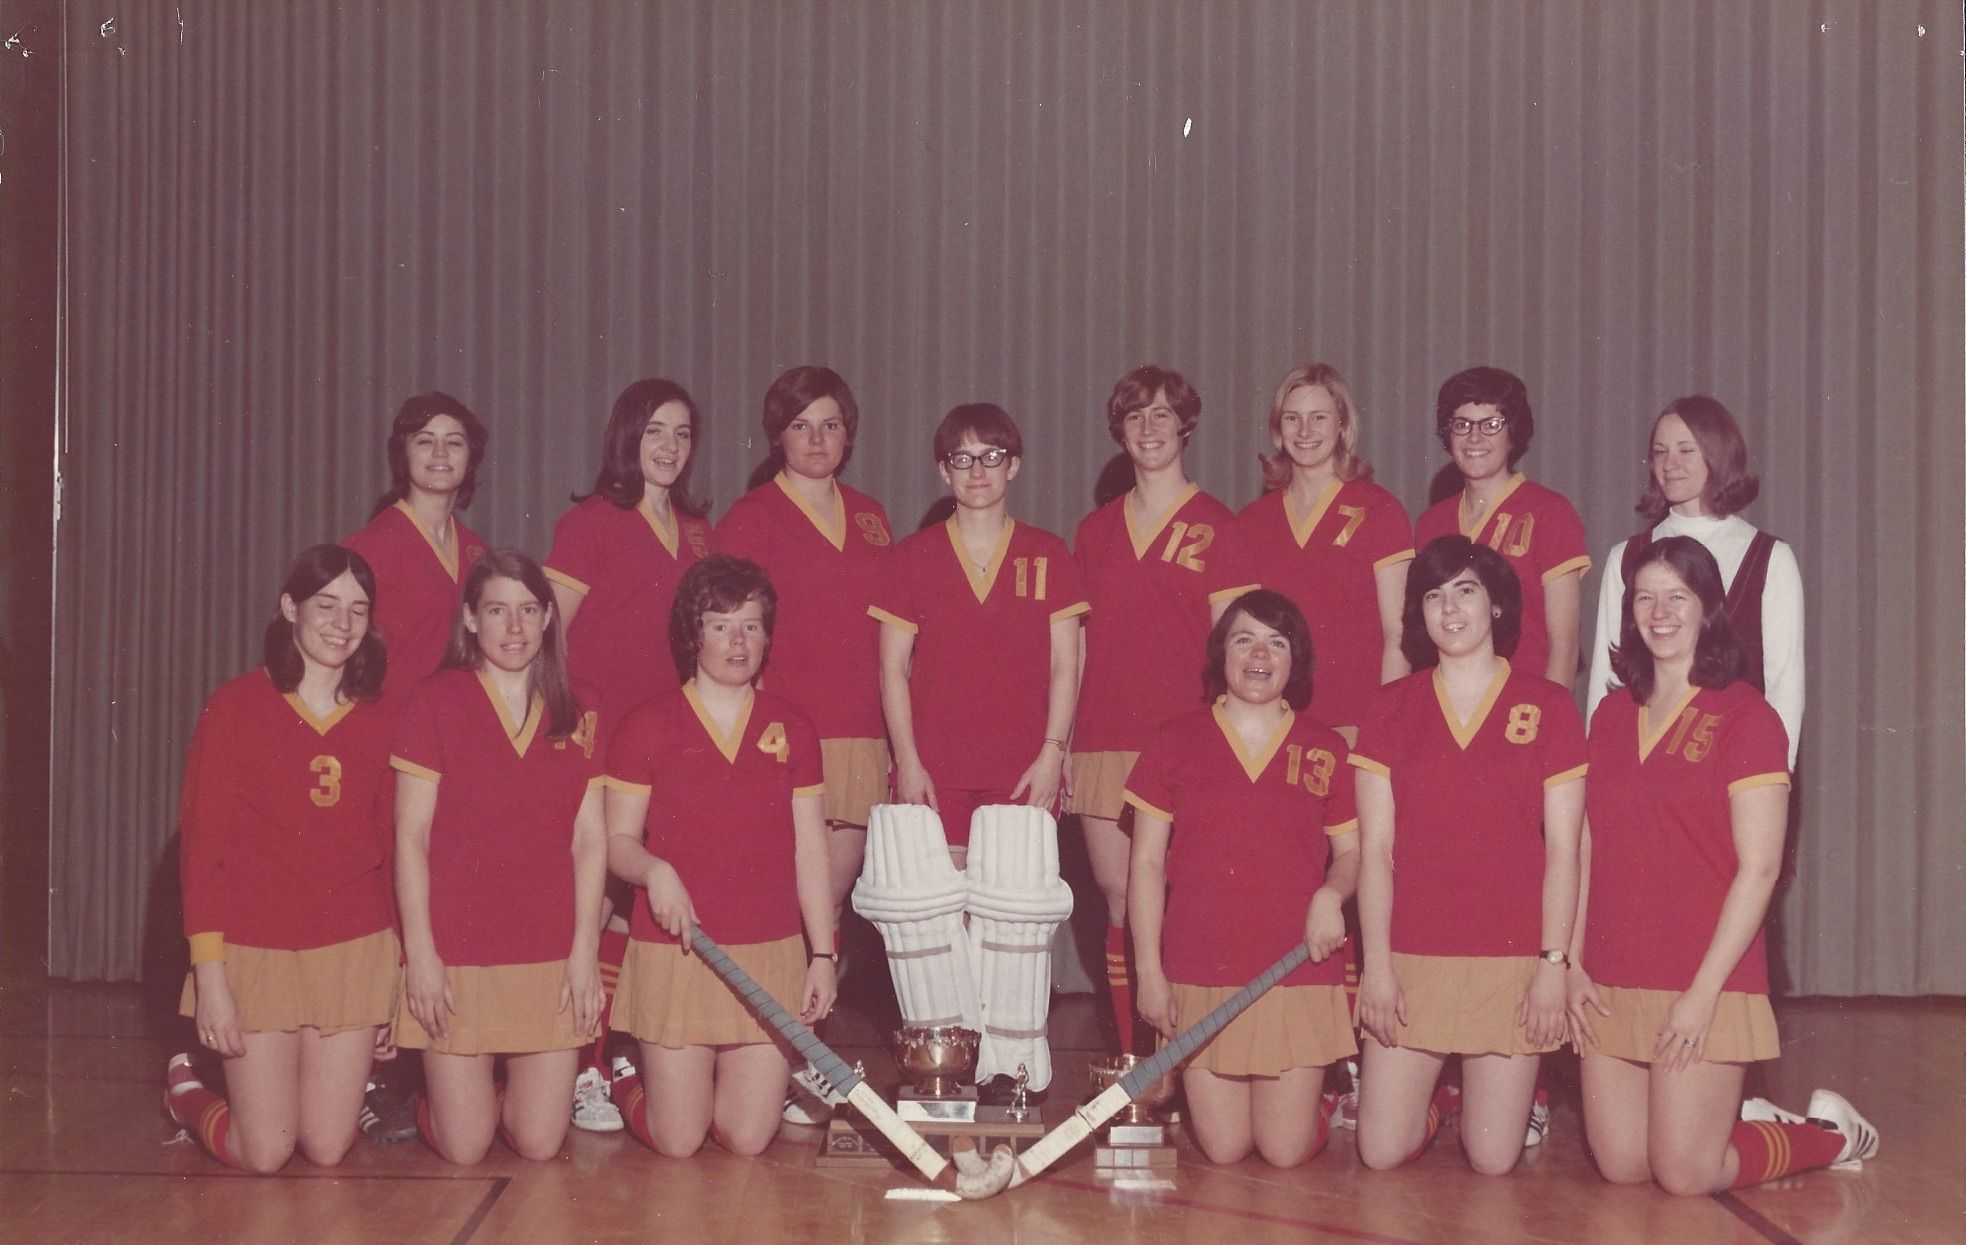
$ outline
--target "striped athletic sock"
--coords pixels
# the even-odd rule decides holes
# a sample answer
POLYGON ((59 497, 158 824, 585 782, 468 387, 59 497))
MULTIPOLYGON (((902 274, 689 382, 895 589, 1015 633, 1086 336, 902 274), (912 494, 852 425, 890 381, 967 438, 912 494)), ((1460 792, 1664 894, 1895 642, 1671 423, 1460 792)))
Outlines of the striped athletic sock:
POLYGON ((631 1071, 614 1079, 611 1086, 611 1098, 620 1113, 627 1128, 636 1139, 651 1150, 657 1149, 648 1123, 645 1091, 638 1073, 631 1071))
POLYGON ((1425 1130, 1422 1140, 1402 1163, 1410 1163, 1422 1157, 1431 1147, 1437 1136, 1443 1121, 1443 1117, 1437 1093, 1435 1101, 1429 1103, 1425 1130))
POLYGON ((596 1039, 589 1051, 583 1069, 594 1068, 605 1072, 608 1066, 606 1053, 609 1040, 612 1008, 629 940, 628 931, 604 929, 599 940, 597 956, 601 981, 604 992, 604 1004, 600 1017, 596 1039))
POLYGON ((1120 1053, 1136 1053, 1136 1027, 1132 987, 1127 955, 1128 947, 1127 929, 1109 924, 1106 930, 1105 951, 1107 984, 1113 1012, 1120 1053))
POLYGON ((1327 1148, 1330 1135, 1330 1121, 1335 1105, 1335 1099, 1321 1099, 1317 1107, 1317 1129, 1311 1145, 1306 1155, 1306 1161, 1315 1158, 1327 1148))
POLYGON ((1791 1124, 1772 1121, 1754 1120, 1740 1122, 1734 1128, 1730 1141, 1739 1156, 1739 1171, 1731 1187, 1740 1188, 1767 1182, 1800 1171, 1824 1167, 1836 1162, 1846 1143, 1845 1135, 1810 1123, 1791 1124))
POLYGON ((171 1086, 167 1094, 167 1107, 173 1120, 189 1133, 208 1154, 226 1166, 239 1169, 240 1165, 229 1150, 229 1134, 230 1114, 228 1102, 195 1079, 185 1078, 171 1086))

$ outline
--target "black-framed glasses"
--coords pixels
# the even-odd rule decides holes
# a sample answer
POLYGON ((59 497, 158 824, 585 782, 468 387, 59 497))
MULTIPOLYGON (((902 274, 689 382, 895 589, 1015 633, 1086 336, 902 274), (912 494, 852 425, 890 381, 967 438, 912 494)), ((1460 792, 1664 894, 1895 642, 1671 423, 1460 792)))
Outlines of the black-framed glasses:
POLYGON ((1011 451, 998 447, 993 447, 980 453, 958 450, 944 456, 943 461, 952 471, 964 471, 979 463, 987 469, 994 469, 1006 463, 1011 457, 1011 451))
POLYGON ((1491 436, 1499 434, 1507 425, 1509 419, 1505 415, 1497 414, 1483 419, 1473 420, 1458 416, 1451 417, 1447 424, 1450 434, 1456 436, 1466 436, 1478 428, 1483 434, 1491 436))

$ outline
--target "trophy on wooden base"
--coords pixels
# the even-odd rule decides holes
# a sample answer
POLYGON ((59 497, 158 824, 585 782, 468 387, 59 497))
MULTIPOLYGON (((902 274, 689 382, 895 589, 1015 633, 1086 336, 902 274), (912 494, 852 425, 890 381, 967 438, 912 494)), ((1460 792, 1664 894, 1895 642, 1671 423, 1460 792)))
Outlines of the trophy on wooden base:
MULTIPOLYGON (((1178 1167, 1178 1155, 1169 1137, 1169 1127, 1157 1111, 1170 1100, 1175 1090, 1172 1072, 1146 1088, 1094 1135, 1095 1178, 1106 1179, 1164 1177, 1178 1167)), ((1142 1056, 1127 1054, 1095 1061, 1089 1066, 1095 1094, 1115 1084, 1141 1062, 1142 1056)))

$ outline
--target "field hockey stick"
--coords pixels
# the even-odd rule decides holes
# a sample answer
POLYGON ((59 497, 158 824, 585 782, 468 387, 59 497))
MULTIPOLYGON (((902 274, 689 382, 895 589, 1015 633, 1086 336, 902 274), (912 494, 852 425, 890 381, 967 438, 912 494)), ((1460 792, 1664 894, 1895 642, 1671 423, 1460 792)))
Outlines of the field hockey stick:
POLYGON ((1143 1092, 1200 1048, 1290 972, 1309 960, 1309 947, 1299 944, 1247 985, 1169 1041, 1158 1052, 1138 1065, 1016 1157, 1009 1188, 1035 1177, 1097 1130, 1143 1092))
MULTIPOLYGON (((815 1033, 775 999, 699 927, 690 928, 690 947, 727 985, 755 1009, 759 1016, 813 1064, 814 1068, 873 1124, 929 1182, 938 1181, 950 1163, 888 1105, 859 1072, 817 1037, 815 1033)), ((985 1189, 972 1175, 957 1181, 965 1197, 987 1197, 1002 1189, 985 1189)), ((1002 1183, 1007 1184, 1010 1175, 1005 1165, 1002 1183)))

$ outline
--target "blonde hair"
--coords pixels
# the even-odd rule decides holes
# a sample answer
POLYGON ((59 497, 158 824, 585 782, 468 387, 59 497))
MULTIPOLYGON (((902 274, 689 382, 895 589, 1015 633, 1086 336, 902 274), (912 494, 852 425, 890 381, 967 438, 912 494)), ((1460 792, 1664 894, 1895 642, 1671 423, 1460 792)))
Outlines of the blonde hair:
MULTIPOLYGON (((1280 438, 1283 406, 1293 392, 1299 389, 1322 385, 1331 394, 1339 419, 1339 442, 1334 454, 1334 470, 1338 479, 1345 482, 1370 479, 1372 472, 1371 464, 1357 452, 1358 418, 1347 383, 1336 369, 1324 362, 1298 365, 1287 373, 1275 392, 1266 423, 1272 438, 1280 438)), ((1279 448, 1271 453, 1259 454, 1265 493, 1288 485, 1294 467, 1288 453, 1279 448)))

